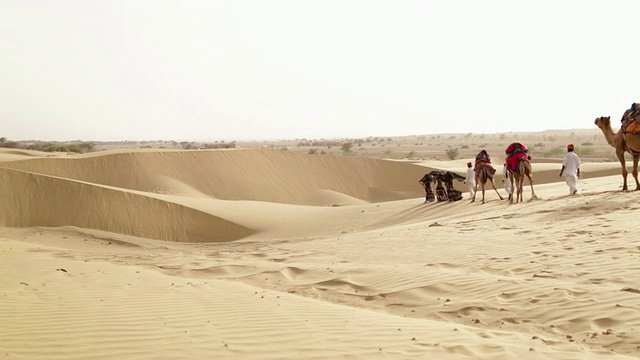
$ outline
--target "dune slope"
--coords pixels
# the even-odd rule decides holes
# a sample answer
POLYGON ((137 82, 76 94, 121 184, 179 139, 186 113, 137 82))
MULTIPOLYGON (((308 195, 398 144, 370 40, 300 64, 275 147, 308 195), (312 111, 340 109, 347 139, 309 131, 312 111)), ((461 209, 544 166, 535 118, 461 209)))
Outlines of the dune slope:
POLYGON ((180 205, 146 196, 145 194, 72 180, 0 168, 0 201, 3 205, 0 209, 0 226, 25 227, 42 226, 53 227, 70 225, 91 229, 98 229, 123 234, 128 234, 162 240, 189 242, 209 242, 230 241, 245 237, 254 233, 250 229, 200 211, 180 205))
POLYGON ((388 190, 394 197, 386 196, 384 200, 409 198, 420 196, 422 189, 416 185, 426 168, 412 164, 358 157, 303 155, 280 150, 217 150, 210 151, 123 152, 68 158, 39 158, 3 163, 4 167, 116 187, 149 192, 170 193, 174 191, 172 183, 182 184, 198 192, 218 199, 235 200, 251 200, 297 204, 315 205, 315 203, 305 203, 309 195, 321 190, 327 190, 366 201, 376 201, 379 191, 371 193, 370 188, 388 190))

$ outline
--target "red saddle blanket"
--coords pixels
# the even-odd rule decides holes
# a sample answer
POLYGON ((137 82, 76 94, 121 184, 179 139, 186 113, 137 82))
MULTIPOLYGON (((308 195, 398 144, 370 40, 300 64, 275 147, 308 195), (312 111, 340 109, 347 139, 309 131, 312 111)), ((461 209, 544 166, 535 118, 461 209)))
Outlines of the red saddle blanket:
POLYGON ((489 162, 483 161, 476 161, 474 168, 474 170, 476 174, 483 168, 487 168, 490 170, 491 174, 495 174, 496 170, 495 169, 489 162))
POLYGON ((522 152, 517 152, 517 153, 510 155, 507 159, 507 166, 510 171, 514 171, 516 170, 518 166, 520 161, 529 161, 528 155, 526 153, 522 152))

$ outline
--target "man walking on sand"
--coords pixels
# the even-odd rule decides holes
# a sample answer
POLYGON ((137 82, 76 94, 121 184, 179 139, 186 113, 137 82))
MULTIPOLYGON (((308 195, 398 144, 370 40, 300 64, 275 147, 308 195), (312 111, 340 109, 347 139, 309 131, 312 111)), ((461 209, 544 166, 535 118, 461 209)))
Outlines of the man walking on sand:
POLYGON ((570 191, 570 195, 574 195, 578 192, 577 185, 578 179, 580 176, 580 159, 578 155, 574 153, 574 145, 570 143, 567 147, 567 153, 564 158, 562 168, 560 172, 559 176, 563 176, 563 172, 565 177, 566 182, 569 187, 570 191))
POLYGON ((473 198, 475 191, 476 182, 475 175, 475 171, 473 167, 471 162, 467 162, 467 173, 465 181, 468 185, 469 192, 470 198, 473 198))
POLYGON ((509 174, 506 162, 503 166, 502 183, 503 181, 504 187, 504 188, 508 196, 508 199, 511 200, 512 196, 511 179, 509 178, 509 174))

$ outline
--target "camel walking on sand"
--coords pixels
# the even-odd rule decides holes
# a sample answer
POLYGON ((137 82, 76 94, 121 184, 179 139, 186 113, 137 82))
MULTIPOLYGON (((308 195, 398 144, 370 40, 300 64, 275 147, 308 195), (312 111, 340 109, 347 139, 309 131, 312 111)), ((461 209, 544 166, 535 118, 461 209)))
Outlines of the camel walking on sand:
POLYGON ((486 203, 485 202, 485 184, 490 181, 494 189, 498 195, 501 201, 503 198, 498 191, 495 185, 494 179, 494 175, 491 167, 481 166, 476 173, 475 178, 476 182, 475 187, 474 194, 470 202, 475 202, 475 198, 478 189, 478 185, 481 184, 482 192, 482 204, 486 203))
POLYGON ((610 121, 610 117, 600 117, 595 120, 595 125, 598 126, 603 133, 608 143, 615 148, 616 155, 621 165, 623 180, 623 186, 622 191, 628 190, 627 181, 628 170, 627 170, 624 156, 626 151, 633 156, 633 166, 632 175, 636 183, 636 190, 640 190, 640 183, 638 180, 638 164, 640 157, 640 134, 636 133, 626 132, 623 127, 617 132, 613 132, 610 121))
MULTIPOLYGON (((516 194, 515 199, 515 203, 518 203, 518 201, 523 202, 523 187, 525 175, 528 179, 531 187, 532 197, 531 199, 537 199, 533 186, 532 174, 532 170, 530 162, 525 160, 520 160, 515 170, 509 169, 509 178, 511 182, 512 187, 510 188, 514 189, 516 194)), ((511 203, 513 203, 513 197, 511 197, 511 203)))

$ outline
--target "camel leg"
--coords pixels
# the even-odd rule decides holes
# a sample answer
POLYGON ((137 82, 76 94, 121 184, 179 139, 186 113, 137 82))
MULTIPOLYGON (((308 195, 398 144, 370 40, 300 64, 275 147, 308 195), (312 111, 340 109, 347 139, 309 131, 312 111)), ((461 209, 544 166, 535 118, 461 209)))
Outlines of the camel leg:
POLYGON ((482 204, 486 203, 485 202, 485 184, 483 181, 482 188, 482 204))
POLYGON ((531 174, 527 174, 527 176, 529 180, 531 188, 532 195, 531 200, 537 199, 537 197, 534 191, 532 176, 531 174))
POLYGON ((509 180, 511 184, 511 188, 510 203, 514 203, 514 194, 515 192, 517 196, 517 189, 515 186, 515 180, 513 172, 512 174, 511 172, 508 180, 509 180))
POLYGON ((504 200, 504 199, 500 194, 497 189, 495 184, 494 179, 491 179, 491 183, 493 187, 493 188, 496 192, 498 195, 500 199, 500 200, 504 200))
POLYGON ((616 151, 616 155, 621 165, 623 180, 623 186, 622 191, 626 191, 628 189, 627 184, 627 176, 628 172, 626 166, 624 155, 624 151, 616 151))
POLYGON ((632 174, 635 180, 636 184, 636 191, 640 190, 640 183, 638 180, 638 164, 640 159, 640 155, 634 155, 633 158, 633 167, 632 174))

